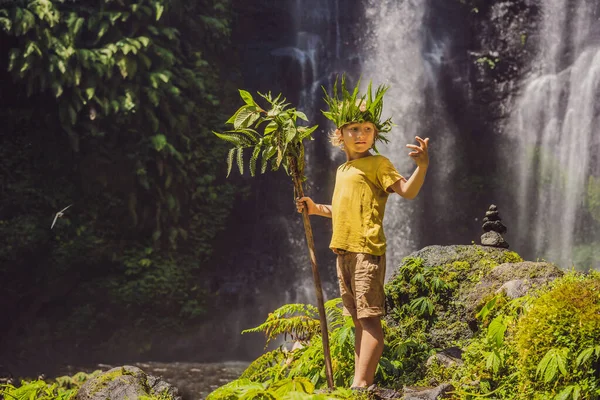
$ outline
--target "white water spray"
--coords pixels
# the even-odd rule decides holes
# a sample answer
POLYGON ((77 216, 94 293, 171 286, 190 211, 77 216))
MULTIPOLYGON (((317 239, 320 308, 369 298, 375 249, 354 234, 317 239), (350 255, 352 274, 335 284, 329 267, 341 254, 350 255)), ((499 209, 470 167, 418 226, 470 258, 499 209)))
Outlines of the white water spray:
POLYGON ((540 46, 537 58, 533 62, 538 68, 525 84, 523 92, 515 105, 508 129, 509 134, 518 144, 517 154, 506 154, 507 162, 518 164, 515 180, 519 207, 518 242, 532 248, 536 256, 555 262, 568 269, 574 262, 574 249, 578 244, 578 235, 589 226, 591 221, 580 222, 580 211, 586 206, 585 201, 589 176, 600 173, 600 166, 593 164, 593 140, 598 137, 598 112, 600 101, 597 95, 600 89, 600 47, 591 40, 594 18, 593 5, 582 0, 575 3, 565 0, 554 0, 541 3, 543 19, 540 34, 540 46))
MULTIPOLYGON (((366 23, 370 28, 364 40, 364 48, 362 54, 362 85, 366 87, 368 80, 373 80, 374 86, 382 83, 390 85, 384 104, 384 117, 391 116, 396 126, 389 135, 390 144, 378 146, 381 153, 390 159, 399 171, 408 179, 414 168, 414 163, 408 155, 407 143, 415 143, 414 136, 424 136, 427 116, 425 108, 425 90, 427 86, 435 86, 434 82, 437 75, 434 70, 439 63, 443 49, 442 44, 436 44, 430 51, 423 52, 425 34, 423 22, 426 10, 426 2, 418 1, 389 1, 371 0, 366 8, 366 23)), ((389 275, 405 256, 416 249, 416 232, 413 227, 416 222, 415 203, 402 199, 398 196, 392 195, 388 201, 384 226, 388 243, 387 258, 389 275)))

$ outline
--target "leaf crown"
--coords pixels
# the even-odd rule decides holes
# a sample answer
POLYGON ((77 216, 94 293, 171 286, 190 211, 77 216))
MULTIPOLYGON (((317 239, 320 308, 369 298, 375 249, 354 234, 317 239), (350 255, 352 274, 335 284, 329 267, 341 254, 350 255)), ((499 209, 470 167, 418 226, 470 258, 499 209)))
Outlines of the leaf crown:
POLYGON ((329 111, 322 111, 323 115, 334 123, 338 129, 349 123, 356 122, 370 122, 374 124, 378 132, 376 139, 387 143, 389 141, 383 134, 391 131, 394 125, 390 118, 383 121, 381 116, 383 108, 383 96, 390 87, 386 85, 382 85, 378 86, 373 97, 372 84, 370 80, 366 94, 359 96, 360 79, 350 93, 346 85, 345 75, 341 76, 341 90, 338 94, 338 78, 336 78, 333 88, 331 97, 324 86, 322 88, 325 94, 324 99, 329 108, 329 111))

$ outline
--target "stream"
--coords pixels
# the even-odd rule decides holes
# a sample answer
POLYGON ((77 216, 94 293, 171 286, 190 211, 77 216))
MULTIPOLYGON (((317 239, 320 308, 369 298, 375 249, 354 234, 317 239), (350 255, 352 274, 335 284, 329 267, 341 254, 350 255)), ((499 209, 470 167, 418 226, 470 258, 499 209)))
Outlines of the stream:
MULTIPOLYGON (((200 400, 205 399, 208 394, 217 388, 233 380, 237 379, 249 364, 248 362, 236 361, 226 361, 228 362, 208 363, 176 362, 162 363, 164 362, 141 362, 129 364, 139 368, 149 375, 159 376, 172 385, 178 388, 180 394, 184 400, 200 400)), ((65 374, 72 375, 80 371, 89 373, 97 369, 105 371, 121 365, 98 364, 95 368, 91 369, 70 366, 66 368, 65 374)))

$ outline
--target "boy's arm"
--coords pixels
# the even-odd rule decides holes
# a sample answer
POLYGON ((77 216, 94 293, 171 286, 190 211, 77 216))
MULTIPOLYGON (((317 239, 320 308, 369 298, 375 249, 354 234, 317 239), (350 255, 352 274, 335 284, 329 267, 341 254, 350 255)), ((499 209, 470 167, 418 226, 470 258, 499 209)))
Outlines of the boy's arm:
POLYGON ((402 178, 389 187, 401 196, 407 199, 411 200, 415 198, 419 192, 424 182, 427 170, 427 167, 420 167, 419 165, 408 180, 402 178))
POLYGON ((423 185, 429 164, 428 149, 429 138, 423 139, 418 136, 414 138, 419 142, 419 146, 412 145, 408 144, 407 147, 413 149, 409 154, 409 156, 414 159, 417 165, 416 169, 408 180, 402 179, 399 180, 390 186, 391 189, 403 197, 409 199, 414 199, 417 195, 423 185))
POLYGON ((299 213, 303 212, 305 205, 307 208, 309 215, 318 215, 323 217, 332 218, 332 205, 318 204, 314 203, 310 197, 297 198, 296 203, 297 209, 299 213))

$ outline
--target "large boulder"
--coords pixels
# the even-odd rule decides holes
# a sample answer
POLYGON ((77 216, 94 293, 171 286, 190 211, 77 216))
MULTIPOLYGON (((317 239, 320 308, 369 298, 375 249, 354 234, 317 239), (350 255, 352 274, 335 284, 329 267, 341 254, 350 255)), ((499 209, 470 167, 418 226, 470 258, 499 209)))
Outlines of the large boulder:
POLYGON ((386 318, 388 325, 394 327, 402 324, 401 319, 411 313, 405 306, 420 297, 432 298, 434 308, 431 316, 427 319, 428 323, 425 334, 433 347, 444 349, 453 346, 459 341, 472 338, 477 326, 475 319, 475 310, 479 305, 471 295, 474 288, 498 265, 523 261, 518 254, 507 249, 476 245, 463 245, 441 246, 427 246, 411 254, 403 260, 403 264, 394 272, 386 287, 387 293, 387 302, 389 314, 386 318), (436 289, 431 286, 434 278, 443 281, 447 287, 433 294, 436 289), (424 279, 419 284, 417 275, 423 275, 424 279))
POLYGON ((387 323, 393 327, 401 326, 416 314, 427 309, 425 302, 417 303, 421 299, 431 299, 426 317, 426 328, 424 334, 430 344, 435 348, 446 349, 473 337, 478 328, 476 314, 486 302, 498 292, 503 291, 509 298, 522 297, 531 289, 545 284, 563 275, 558 266, 544 262, 524 262, 518 254, 506 249, 475 245, 454 245, 450 246, 429 246, 411 254, 403 260, 403 264, 395 271, 386 287, 388 312, 387 323), (439 281, 446 285, 440 290, 439 281))
POLYGON ((525 261, 516 263, 504 263, 494 268, 486 275, 479 282, 468 295, 465 305, 468 312, 472 314, 482 303, 486 299, 500 292, 504 292, 507 296, 512 299, 524 296, 532 288, 539 287, 551 281, 564 275, 563 271, 557 266, 553 264, 545 262, 537 262, 525 261))
POLYGON ((139 368, 132 366, 124 366, 111 369, 84 383, 76 395, 75 400, 134 400, 140 398, 141 396, 154 397, 160 396, 161 399, 170 400, 181 400, 177 389, 160 378, 154 376, 148 375, 139 368))

